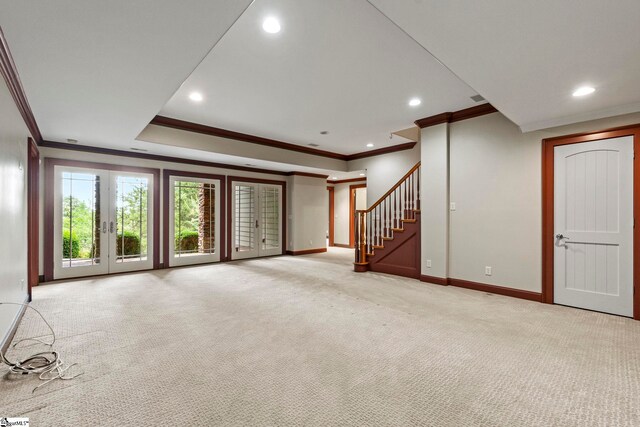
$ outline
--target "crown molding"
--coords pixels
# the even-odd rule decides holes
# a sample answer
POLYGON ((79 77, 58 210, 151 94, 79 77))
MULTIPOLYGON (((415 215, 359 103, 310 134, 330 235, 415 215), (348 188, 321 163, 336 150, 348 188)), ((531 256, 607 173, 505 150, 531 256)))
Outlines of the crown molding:
POLYGON ((392 146, 364 152, 352 154, 346 156, 346 160, 350 161, 363 158, 376 156, 401 151, 412 149, 418 142, 409 142, 392 146))
POLYGON ((30 106, 23 87, 14 61, 9 48, 8 43, 0 26, 0 73, 3 77, 18 109, 33 139, 39 144, 42 140, 42 136, 30 106))
POLYGON ((346 160, 344 155, 327 151, 306 147, 294 144, 243 133, 233 131, 167 117, 161 116, 155 116, 150 124, 156 125, 213 136, 236 140, 250 143, 314 155, 342 160, 346 160))
POLYGON ((294 171, 286 173, 287 176, 299 176, 310 177, 314 178, 327 179, 329 175, 318 174, 305 172, 294 171))
POLYGON ((339 184, 346 183, 359 182, 363 181, 366 183, 367 178, 365 177, 363 178, 356 178, 340 180, 327 180, 327 183, 330 184, 339 184))
POLYGON ((386 154, 393 152, 406 150, 414 147, 417 142, 412 142, 404 143, 388 147, 351 154, 347 155, 324 150, 320 150, 286 142, 265 138, 201 124, 172 118, 163 116, 155 116, 150 124, 191 132, 230 139, 281 149, 346 161, 386 154))
POLYGON ((489 103, 486 103, 481 105, 475 106, 454 112, 447 112, 416 120, 415 124, 421 128, 424 128, 444 123, 451 123, 464 120, 469 119, 496 112, 499 111, 489 103))
POLYGON ((43 147, 93 153, 151 160, 185 164, 234 170, 238 170, 250 172, 287 176, 290 172, 276 171, 272 170, 241 166, 212 162, 160 155, 140 152, 132 152, 121 150, 89 146, 55 142, 44 140, 39 145, 43 147))

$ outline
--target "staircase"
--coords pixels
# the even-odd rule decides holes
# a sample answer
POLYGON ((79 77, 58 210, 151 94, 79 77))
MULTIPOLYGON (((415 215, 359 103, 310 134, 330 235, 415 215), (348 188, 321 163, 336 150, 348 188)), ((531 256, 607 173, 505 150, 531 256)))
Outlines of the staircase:
POLYGON ((379 200, 366 210, 356 210, 354 220, 355 254, 354 271, 359 272, 374 271, 415 278, 420 278, 420 163, 418 163, 386 193, 379 200))

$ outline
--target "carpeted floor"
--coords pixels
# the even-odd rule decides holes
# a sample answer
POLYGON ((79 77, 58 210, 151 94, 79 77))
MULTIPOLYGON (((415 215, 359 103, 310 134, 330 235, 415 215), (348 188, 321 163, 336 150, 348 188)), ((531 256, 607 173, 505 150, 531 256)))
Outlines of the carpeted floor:
MULTIPOLYGON (((53 382, 32 393, 37 378, 6 376, 6 367, 0 368, 0 416, 30 416, 32 426, 163 425, 234 425, 313 425, 553 426, 640 425, 640 322, 593 312, 536 303, 452 287, 443 287, 381 274, 351 272, 351 251, 336 249, 324 254, 296 257, 281 257, 124 275, 46 285, 34 289, 34 305, 49 319, 58 335, 57 348, 66 362, 78 362, 86 374, 74 380, 53 382)), ((33 312, 26 313, 15 339, 43 334, 47 330, 33 312)), ((9 352, 10 358, 33 352, 38 346, 9 352)))

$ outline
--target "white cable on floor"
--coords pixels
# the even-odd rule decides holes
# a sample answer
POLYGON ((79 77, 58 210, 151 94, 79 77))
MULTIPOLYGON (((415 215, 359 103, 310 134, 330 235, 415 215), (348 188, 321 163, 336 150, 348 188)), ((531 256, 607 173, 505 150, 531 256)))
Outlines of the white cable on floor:
MULTIPOLYGON (((8 360, 0 348, 0 355, 2 362, 9 366, 11 374, 19 374, 23 375, 36 374, 43 383, 35 387, 32 392, 33 393, 40 387, 47 384, 55 379, 68 380, 76 378, 85 373, 82 372, 73 376, 65 376, 66 371, 77 364, 76 363, 66 366, 64 362, 60 359, 59 354, 55 351, 40 352, 32 355, 23 360, 12 362, 8 360)), ((0 305, 4 304, 24 306, 33 310, 41 317, 51 332, 52 339, 50 343, 37 337, 25 338, 17 341, 12 346, 14 349, 19 344, 26 341, 32 341, 52 347, 56 340, 55 332, 49 323, 39 311, 33 307, 27 304, 7 302, 0 302, 0 305)))

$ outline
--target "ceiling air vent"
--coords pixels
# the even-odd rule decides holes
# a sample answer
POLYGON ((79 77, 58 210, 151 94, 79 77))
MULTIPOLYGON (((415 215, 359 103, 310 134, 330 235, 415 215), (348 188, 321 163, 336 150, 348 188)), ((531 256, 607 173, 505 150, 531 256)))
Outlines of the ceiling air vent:
POLYGON ((471 96, 471 99, 476 102, 486 101, 485 100, 485 98, 480 95, 473 95, 475 96, 471 96))
POLYGON ((319 145, 320 144, 311 143, 307 144, 312 147, 318 147, 319 145))

